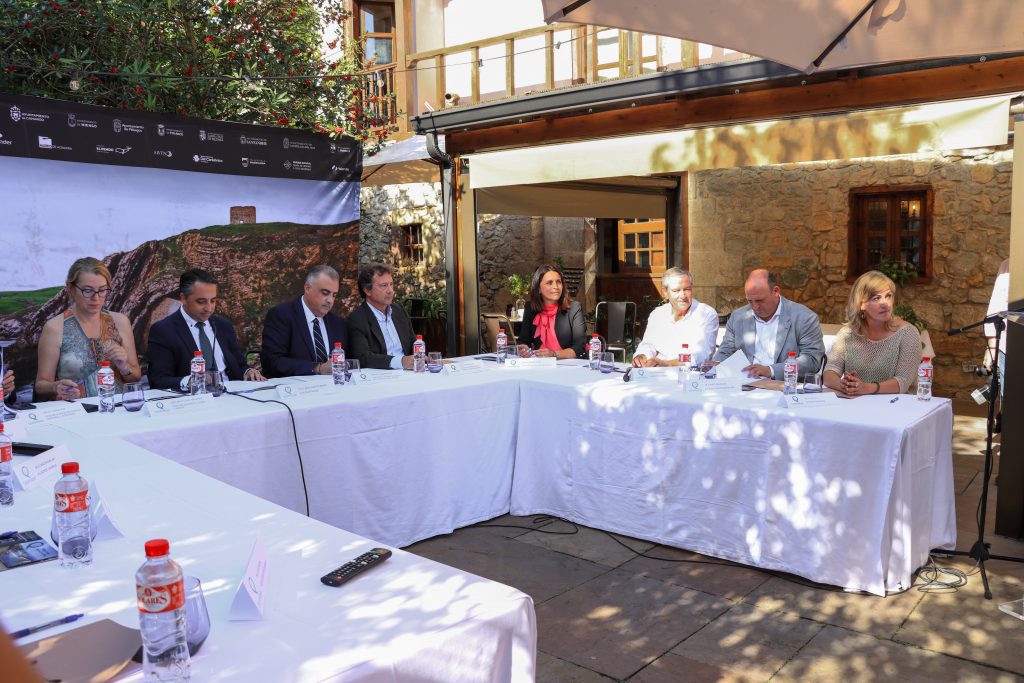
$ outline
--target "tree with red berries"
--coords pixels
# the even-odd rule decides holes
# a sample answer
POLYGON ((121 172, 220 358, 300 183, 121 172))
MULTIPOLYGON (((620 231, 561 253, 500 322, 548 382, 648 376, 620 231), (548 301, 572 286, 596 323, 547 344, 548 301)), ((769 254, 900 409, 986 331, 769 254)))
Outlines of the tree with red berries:
POLYGON ((346 134, 371 144, 381 141, 393 125, 393 106, 380 106, 378 91, 370 93, 360 72, 365 68, 358 42, 344 36, 349 12, 340 0, 8 0, 0 4, 0 91, 61 99, 105 106, 173 113, 204 118, 309 129, 334 135, 346 134))

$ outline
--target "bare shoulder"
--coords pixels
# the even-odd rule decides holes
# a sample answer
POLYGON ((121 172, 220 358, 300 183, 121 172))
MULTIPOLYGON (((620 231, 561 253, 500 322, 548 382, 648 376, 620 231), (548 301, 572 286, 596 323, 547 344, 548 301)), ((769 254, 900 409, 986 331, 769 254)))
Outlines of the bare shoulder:
POLYGON ((43 324, 42 333, 52 334, 63 328, 64 322, 64 314, 63 312, 52 317, 43 324))

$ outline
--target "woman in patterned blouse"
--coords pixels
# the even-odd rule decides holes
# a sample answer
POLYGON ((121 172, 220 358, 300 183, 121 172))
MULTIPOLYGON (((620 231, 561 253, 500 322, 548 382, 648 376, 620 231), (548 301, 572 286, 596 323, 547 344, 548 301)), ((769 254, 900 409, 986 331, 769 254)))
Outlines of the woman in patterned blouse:
POLYGON ((824 374, 825 385, 850 396, 907 392, 915 381, 922 350, 919 332, 915 326, 893 315, 896 287, 892 280, 879 271, 869 271, 858 278, 852 288, 847 306, 847 322, 836 336, 824 374))

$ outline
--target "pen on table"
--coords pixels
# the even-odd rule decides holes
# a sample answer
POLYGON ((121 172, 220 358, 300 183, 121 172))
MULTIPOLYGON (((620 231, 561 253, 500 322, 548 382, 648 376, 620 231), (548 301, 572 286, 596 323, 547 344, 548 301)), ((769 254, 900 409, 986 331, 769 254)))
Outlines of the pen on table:
POLYGON ((71 623, 83 617, 84 614, 71 615, 43 624, 32 627, 12 632, 10 636, 14 639, 22 638, 40 631, 64 624, 71 623))
POLYGON ((19 531, 7 531, 0 534, 0 540, 5 540, 13 537, 18 535, 19 531))
POLYGON ((899 397, 897 396, 890 400, 890 404, 897 402, 899 399, 899 397))

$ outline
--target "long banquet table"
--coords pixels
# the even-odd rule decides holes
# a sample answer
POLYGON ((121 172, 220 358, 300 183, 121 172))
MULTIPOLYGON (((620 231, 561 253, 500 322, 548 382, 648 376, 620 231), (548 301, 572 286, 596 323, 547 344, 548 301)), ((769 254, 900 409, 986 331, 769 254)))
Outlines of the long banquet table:
POLYGON ((596 380, 583 370, 533 377, 520 383, 521 405, 511 510, 513 514, 549 513, 591 526, 760 567, 788 572, 824 583, 880 594, 909 588, 915 570, 926 562, 931 548, 954 547, 956 531, 951 461, 952 411, 948 399, 919 402, 912 396, 867 396, 798 411, 778 407, 779 392, 763 390, 702 395, 682 393, 670 376, 663 380, 623 383, 620 376, 596 380))
MULTIPOLYGON (((396 549, 386 562, 338 589, 321 585, 319 577, 379 543, 308 518, 245 493, 117 438, 68 440, 71 457, 81 463, 82 474, 95 484, 125 537, 96 541, 91 567, 63 571, 55 561, 0 572, 0 620, 8 630, 17 630, 80 612, 87 616, 75 624, 42 631, 21 642, 30 642, 105 618, 138 629, 133 573, 144 559, 143 541, 156 537, 169 538, 173 558, 202 582, 212 624, 210 636, 192 662, 193 680, 207 682, 248 681, 302 682, 325 681, 476 681, 487 683, 534 680, 536 629, 532 599, 519 591, 396 549), (262 621, 228 621, 229 606, 256 537, 265 544, 268 560, 266 602, 262 621)), ((50 524, 53 488, 51 484, 16 493, 15 508, 3 510, 4 529, 33 530, 45 536, 50 524)), ((124 680, 142 679, 139 673, 124 680)), ((28 460, 18 455, 16 465, 28 460)))
MULTIPOLYGON (((931 549, 955 544, 951 454, 952 411, 948 399, 918 402, 912 397, 862 397, 829 407, 790 411, 773 406, 780 394, 763 390, 697 397, 682 394, 673 380, 623 383, 621 374, 601 375, 570 362, 556 368, 503 370, 487 363, 483 373, 462 376, 397 374, 397 379, 292 400, 313 518, 398 547, 502 514, 553 513, 584 524, 853 589, 882 594, 907 587, 931 549)), ((81 416, 40 430, 32 440, 52 440, 64 433, 116 436, 298 512, 304 509, 301 480, 287 411, 279 405, 261 405, 230 396, 215 398, 215 411, 185 420, 123 414, 81 416)))

